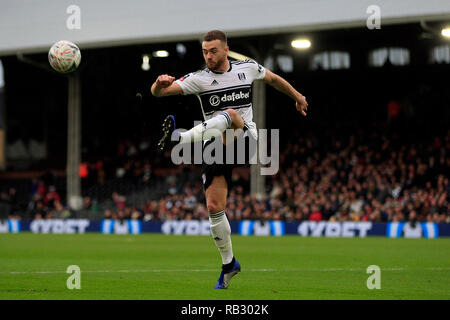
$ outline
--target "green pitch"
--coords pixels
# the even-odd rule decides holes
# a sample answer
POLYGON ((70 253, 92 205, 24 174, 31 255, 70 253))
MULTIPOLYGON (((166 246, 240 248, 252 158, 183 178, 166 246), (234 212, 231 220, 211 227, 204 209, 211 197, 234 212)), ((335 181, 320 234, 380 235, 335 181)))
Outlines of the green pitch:
POLYGON ((242 272, 234 277, 228 290, 213 290, 220 272, 220 256, 211 238, 207 236, 169 236, 157 234, 149 234, 130 236, 93 234, 73 235, 50 235, 23 233, 21 234, 0 234, 0 299, 172 299, 179 300, 212 299, 228 300, 251 299, 450 299, 450 239, 398 239, 376 238, 351 239, 335 238, 304 238, 297 236, 273 237, 246 237, 233 235, 234 254, 242 265, 242 272), (69 265, 78 265, 81 270, 81 290, 68 290, 65 283, 70 275, 65 272, 69 265), (369 290, 366 285, 369 275, 365 271, 369 265, 378 265, 381 269, 381 290, 369 290))

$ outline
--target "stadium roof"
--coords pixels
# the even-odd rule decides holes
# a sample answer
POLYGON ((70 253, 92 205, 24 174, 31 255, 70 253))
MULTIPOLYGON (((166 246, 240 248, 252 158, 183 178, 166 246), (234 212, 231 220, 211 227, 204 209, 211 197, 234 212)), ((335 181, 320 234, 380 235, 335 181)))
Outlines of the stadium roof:
MULTIPOLYGON (((199 39, 206 30, 219 29, 226 31, 229 36, 246 36, 285 32, 297 32, 348 27, 364 27, 372 11, 367 9, 373 4, 373 0, 283 0, 279 1, 257 0, 246 0, 210 1, 206 0, 188 1, 153 1, 143 0, 123 1, 99 0, 95 1, 81 0, 71 2, 48 0, 35 1, 19 0, 3 0, 0 6, 0 29, 8 31, 0 33, 0 55, 14 54, 19 52, 28 53, 46 52, 53 42, 64 39, 73 41, 83 48, 91 48, 144 43, 190 40, 199 39), (68 24, 74 28, 68 28, 68 24)), ((412 22, 450 19, 450 2, 446 0, 407 0, 401 1, 379 0, 375 3, 380 9, 381 25, 412 22)))

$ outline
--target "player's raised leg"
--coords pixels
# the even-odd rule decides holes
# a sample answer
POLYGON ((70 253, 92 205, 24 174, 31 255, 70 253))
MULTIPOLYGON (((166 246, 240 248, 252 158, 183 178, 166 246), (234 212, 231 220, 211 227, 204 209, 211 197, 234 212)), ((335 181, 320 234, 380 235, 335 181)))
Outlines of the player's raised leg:
POLYGON ((163 131, 163 136, 158 145, 158 150, 163 150, 168 145, 172 145, 167 141, 175 141, 181 143, 190 143, 210 139, 212 136, 217 137, 221 135, 227 129, 244 129, 244 122, 241 116, 233 109, 228 109, 220 112, 217 115, 185 132, 179 132, 176 128, 175 123, 175 119, 173 115, 169 115, 165 120, 162 127, 163 131), (207 130, 209 130, 208 135, 204 135, 207 130), (172 138, 172 132, 174 133, 172 138))
POLYGON ((206 190, 206 200, 210 223, 211 233, 222 259, 222 270, 219 278, 215 286, 215 289, 227 289, 229 285, 231 278, 238 273, 241 269, 239 262, 234 257, 232 248, 231 233, 230 225, 225 212, 228 188, 224 176, 215 176, 206 190))

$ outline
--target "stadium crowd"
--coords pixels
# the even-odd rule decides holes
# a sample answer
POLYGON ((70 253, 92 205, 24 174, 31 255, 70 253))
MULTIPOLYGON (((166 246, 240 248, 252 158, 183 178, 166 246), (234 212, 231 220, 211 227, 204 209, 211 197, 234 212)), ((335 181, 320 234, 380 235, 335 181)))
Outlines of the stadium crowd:
MULTIPOLYGON (((441 223, 450 223, 450 182, 450 130, 445 137, 436 137, 427 143, 407 143, 395 135, 389 138, 378 132, 348 135, 338 139, 332 135, 296 136, 287 143, 280 155, 280 169, 277 175, 266 177, 266 193, 261 195, 249 195, 249 170, 234 170, 228 201, 227 212, 229 220, 255 219, 293 221, 313 220, 386 222, 391 221, 429 221, 441 223)), ((164 220, 173 219, 208 219, 199 167, 192 165, 182 165, 176 173, 165 178, 168 188, 164 196, 157 200, 149 199, 142 207, 127 201, 127 196, 114 191, 110 196, 114 205, 104 211, 104 218, 119 219, 164 220), (189 172, 194 172, 187 181, 184 176, 189 172)), ((115 167, 110 164, 106 168, 101 161, 87 163, 91 178, 89 184, 100 183, 111 175, 141 185, 152 186, 152 163, 147 156, 148 145, 136 147, 130 140, 119 144, 118 157, 122 161, 115 167)), ((66 218, 70 216, 70 209, 62 204, 61 197, 53 186, 47 186, 42 179, 33 179, 31 186, 31 195, 26 210, 26 218, 66 218)), ((91 197, 85 197, 83 208, 91 211, 93 206, 91 197)), ((165 164, 172 166, 167 154, 157 165, 165 164)), ((14 198, 15 190, 10 190, 10 197, 14 198)), ((8 195, 2 192, 2 199, 6 199, 8 195)))
MULTIPOLYGON (((349 221, 370 221, 379 222, 416 220, 443 223, 450 223, 450 208, 449 204, 450 186, 449 180, 450 168, 450 133, 442 138, 437 137, 428 144, 414 144, 405 145, 394 139, 388 140, 382 135, 375 133, 367 137, 351 135, 345 143, 332 137, 329 141, 318 141, 314 138, 298 138, 296 143, 289 143, 280 156, 280 170, 277 175, 268 178, 266 195, 250 195, 248 191, 248 174, 233 173, 233 182, 228 199, 227 214, 230 220, 255 219, 294 221, 312 220, 349 221), (323 142, 325 147, 319 147, 323 142)), ((203 191, 200 182, 178 188, 173 181, 165 197, 158 201, 149 201, 139 214, 135 211, 134 217, 146 220, 187 219, 204 219, 208 217, 205 209, 203 191)))
POLYGON ((48 185, 45 179, 32 178, 30 185, 30 190, 29 197, 26 202, 21 202, 17 194, 16 188, 12 187, 9 188, 9 192, 1 192, 1 203, 8 205, 9 207, 10 214, 8 215, 10 219, 50 219, 54 218, 65 219, 71 216, 70 208, 64 204, 61 196, 54 185, 48 185))

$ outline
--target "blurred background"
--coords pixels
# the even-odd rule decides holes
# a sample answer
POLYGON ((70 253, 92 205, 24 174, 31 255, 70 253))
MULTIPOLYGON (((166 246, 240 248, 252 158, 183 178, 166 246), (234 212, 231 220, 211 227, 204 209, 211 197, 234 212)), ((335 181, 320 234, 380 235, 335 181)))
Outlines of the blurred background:
POLYGON ((176 115, 179 127, 190 128, 202 115, 196 96, 154 98, 149 89, 158 75, 167 73, 177 78, 204 67, 201 46, 202 35, 212 29, 220 29, 228 34, 230 50, 254 59, 287 80, 308 99, 308 117, 302 117, 296 110, 294 101, 271 87, 260 87, 254 91, 264 93, 254 111, 259 128, 280 128, 280 171, 275 175, 259 179, 248 165, 234 171, 227 212, 229 220, 334 221, 372 221, 376 222, 419 221, 450 223, 449 197, 450 191, 450 3, 446 1, 379 1, 375 6, 369 1, 293 0, 273 1, 182 2, 130 1, 48 1, 1 1, 0 13, 0 53, 0 219, 105 218, 149 221, 208 219, 200 175, 201 165, 172 165, 169 151, 162 155, 156 152, 162 120, 169 114, 176 115), (51 70, 46 56, 52 43, 63 39, 73 41, 81 48, 82 62, 74 75, 61 75, 51 70))

